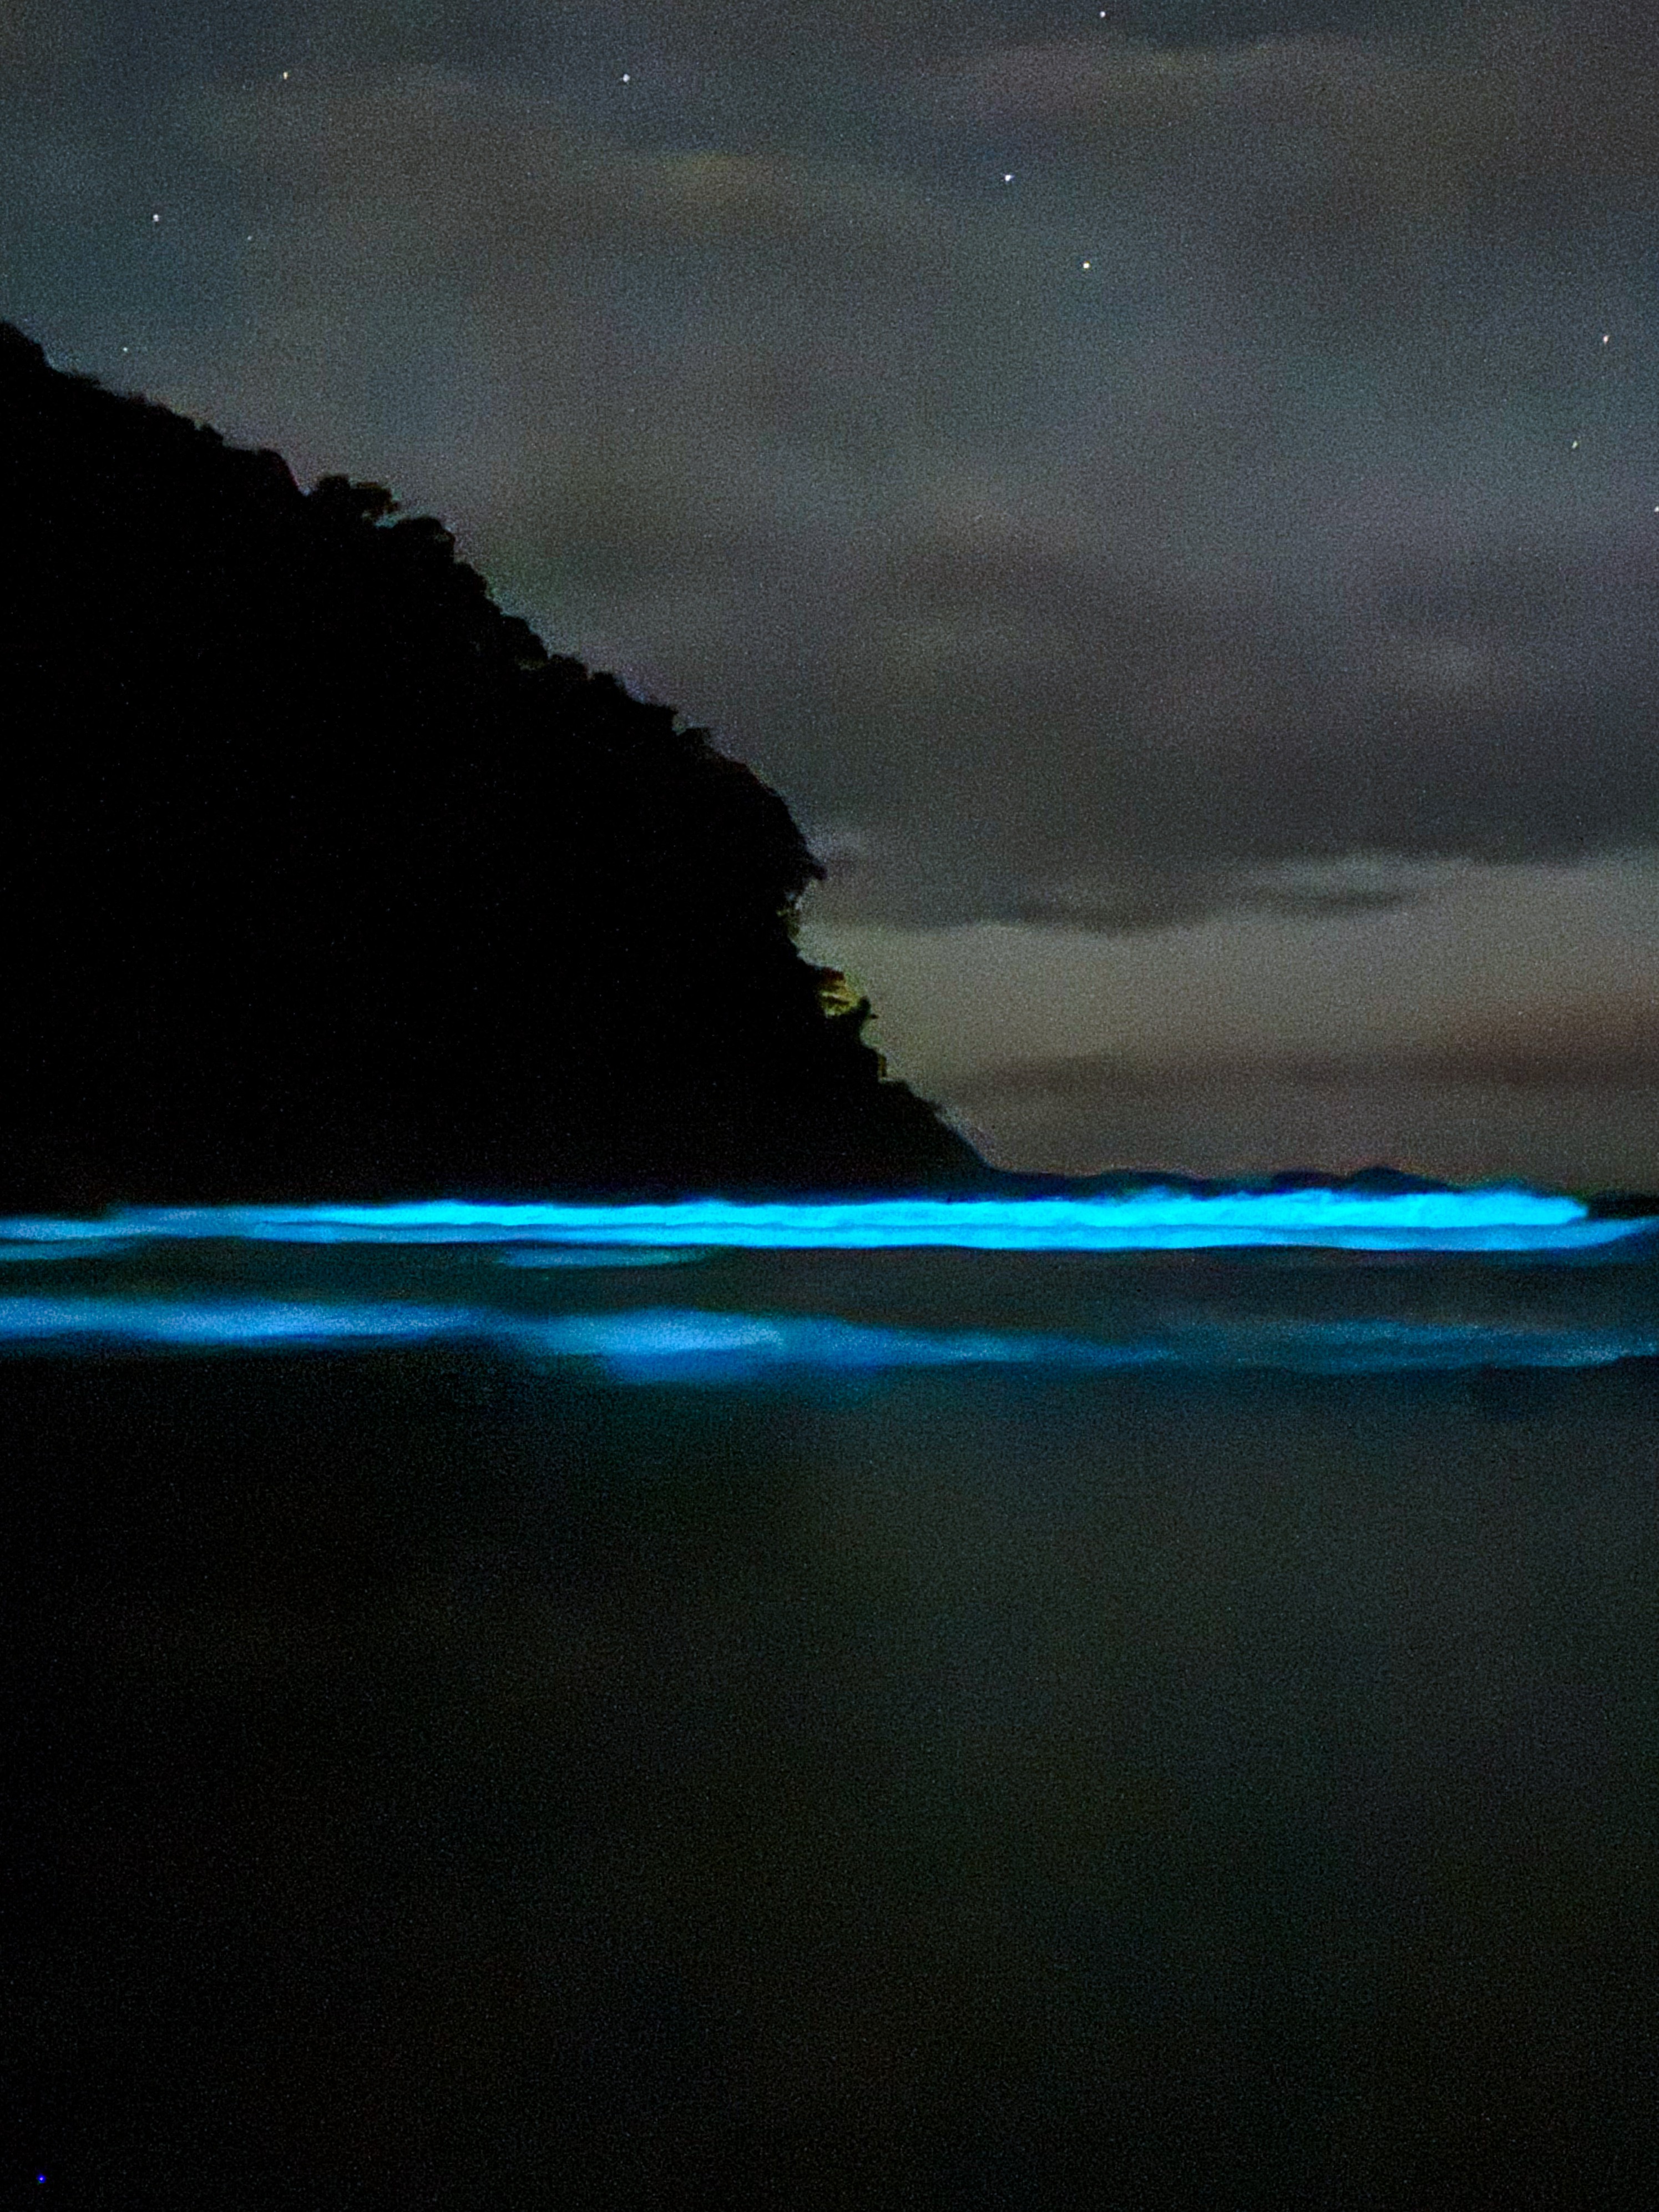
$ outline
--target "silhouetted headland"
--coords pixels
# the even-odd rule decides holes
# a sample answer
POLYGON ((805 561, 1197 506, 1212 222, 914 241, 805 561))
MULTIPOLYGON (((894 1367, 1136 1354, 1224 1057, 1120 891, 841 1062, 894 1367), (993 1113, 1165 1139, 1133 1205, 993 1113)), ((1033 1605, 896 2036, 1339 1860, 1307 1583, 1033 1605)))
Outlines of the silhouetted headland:
POLYGON ((849 1009, 793 942, 796 902, 821 872, 782 799, 666 706, 643 703, 501 612, 437 520, 399 518, 385 488, 327 476, 304 494, 276 453, 246 451, 156 404, 52 369, 33 341, 0 324, 4 506, 6 1064, 0 1122, 0 1207, 407 1195, 927 1189, 1001 1182, 862 1039, 867 1001, 849 1009))

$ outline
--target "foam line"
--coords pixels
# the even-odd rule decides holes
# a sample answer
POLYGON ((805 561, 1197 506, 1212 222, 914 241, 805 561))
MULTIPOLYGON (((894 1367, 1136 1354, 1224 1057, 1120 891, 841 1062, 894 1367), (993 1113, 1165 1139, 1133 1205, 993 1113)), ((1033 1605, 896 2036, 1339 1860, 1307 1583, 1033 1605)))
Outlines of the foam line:
POLYGON ((714 1199, 613 1206, 432 1200, 398 1205, 122 1209, 94 1222, 33 1218, 0 1222, 0 1240, 12 1248, 101 1245, 112 1249, 153 1239, 356 1245, 490 1245, 801 1249, 910 1248, 1096 1251, 1306 1247, 1354 1250, 1538 1252, 1608 1247, 1659 1228, 1656 1220, 1592 1218, 1581 1200, 1503 1185, 1454 1192, 1375 1194, 1326 1188, 1210 1196, 1158 1188, 1117 1196, 1049 1200, 901 1200, 745 1204, 714 1199))

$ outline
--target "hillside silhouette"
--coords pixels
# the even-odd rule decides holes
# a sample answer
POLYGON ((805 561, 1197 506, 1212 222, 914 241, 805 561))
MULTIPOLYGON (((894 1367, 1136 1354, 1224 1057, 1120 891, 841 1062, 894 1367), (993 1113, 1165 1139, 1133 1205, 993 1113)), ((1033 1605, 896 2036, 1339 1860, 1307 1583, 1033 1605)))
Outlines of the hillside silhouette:
POLYGON ((0 464, 4 520, 0 629, 5 680, 4 1077, 0 1109, 0 1206, 461 1194, 889 1189, 995 1180, 971 1149, 884 1067, 860 1033, 867 1015, 795 948, 794 907, 819 870, 781 799, 665 706, 642 703, 501 612, 437 520, 400 517, 386 489, 329 476, 305 494, 276 453, 246 451, 153 403, 54 370, 25 334, 0 324, 0 464))

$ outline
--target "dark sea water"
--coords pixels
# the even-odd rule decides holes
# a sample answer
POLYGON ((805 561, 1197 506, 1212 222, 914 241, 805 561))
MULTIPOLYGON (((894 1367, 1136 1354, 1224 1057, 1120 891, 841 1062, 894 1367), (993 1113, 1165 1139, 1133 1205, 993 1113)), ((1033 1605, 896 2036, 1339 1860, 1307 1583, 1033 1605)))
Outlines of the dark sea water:
POLYGON ((102 2207, 1117 2207, 1522 2208, 1648 2205, 1659 2197, 1659 1274, 1639 1237, 1628 1255, 725 1249, 73 1239, 53 1258, 17 1248, 1 1287, 9 1867, 1 2019, 8 2202, 102 2207))

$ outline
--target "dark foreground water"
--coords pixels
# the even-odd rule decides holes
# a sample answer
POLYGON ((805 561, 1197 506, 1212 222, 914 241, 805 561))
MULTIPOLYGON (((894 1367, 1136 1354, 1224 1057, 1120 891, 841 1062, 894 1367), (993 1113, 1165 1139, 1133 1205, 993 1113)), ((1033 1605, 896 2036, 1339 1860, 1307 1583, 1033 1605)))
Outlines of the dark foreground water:
POLYGON ((104 2207, 1393 2207, 1646 2206, 1659 2196, 1659 1376, 1651 1263, 1557 1267, 1468 1258, 733 1252, 586 1267, 522 1251, 257 1251, 228 1244, 21 1262, 6 1281, 4 1619, 9 1866, 0 2011, 9 2202, 104 2207))

